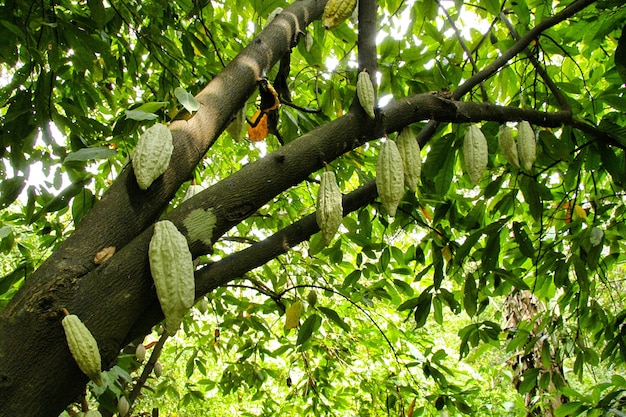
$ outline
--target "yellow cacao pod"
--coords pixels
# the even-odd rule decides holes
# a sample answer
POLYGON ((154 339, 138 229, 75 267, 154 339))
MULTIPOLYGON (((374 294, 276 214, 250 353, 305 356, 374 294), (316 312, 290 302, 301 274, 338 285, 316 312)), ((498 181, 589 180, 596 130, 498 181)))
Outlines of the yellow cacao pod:
POLYGON ((366 70, 362 70, 364 71, 359 72, 357 80, 357 95, 361 106, 368 116, 369 118, 374 119, 375 117, 375 91, 369 75, 366 70))
POLYGON ((376 170, 376 184, 378 193, 382 203, 390 216, 395 216, 396 211, 404 193, 404 169, 401 155, 395 142, 391 140, 385 140, 381 145, 377 161, 376 170))
POLYGON ((413 135, 410 128, 407 127, 402 130, 398 136, 397 141, 397 146, 402 159, 404 171, 404 182, 411 192, 415 192, 417 188, 418 183, 421 173, 421 157, 419 144, 413 135))
POLYGON ((342 195, 340 190, 337 184, 334 172, 330 171, 324 171, 321 176, 320 186, 318 190, 317 200, 316 215, 317 224, 320 228, 322 235, 322 239, 325 246, 331 242, 339 227, 342 221, 343 216, 342 195))
POLYGON ((61 319, 69 349, 74 359, 81 370, 84 373, 99 386, 103 385, 101 374, 101 358, 97 343, 95 339, 89 330, 76 315, 70 314, 61 319))
POLYGON ((173 141, 171 132, 164 124, 155 124, 146 130, 140 137, 136 147, 132 154, 132 163, 134 172, 139 186, 142 190, 146 190, 156 178, 163 174, 168 167, 173 149, 173 141))
POLYGON ((301 301, 296 301, 288 307, 286 311, 285 319, 285 323, 284 327, 286 331, 297 327, 302 312, 303 306, 301 301))
POLYGON ((536 147, 535 134, 530 124, 526 121, 523 121, 518 124, 517 132, 518 130, 518 140, 517 142, 520 165, 527 171, 531 171, 536 157, 536 147))
POLYGON ((499 147, 508 162, 516 168, 520 167, 518 154, 517 145, 513 137, 512 129, 505 125, 501 125, 499 129, 498 136, 498 141, 499 147))
POLYGON ((136 346, 135 355, 135 357, 138 362, 143 362, 144 359, 145 361, 146 353, 146 348, 144 344, 141 343, 136 346))
POLYGON ((176 227, 173 223, 167 220, 163 220, 154 224, 154 232, 149 245, 149 256, 150 268, 160 305, 165 317, 165 326, 169 334, 173 334, 177 331, 184 316, 194 303, 195 291, 194 270, 192 256, 189 250, 186 238, 176 227))
POLYGON ((478 125, 470 125, 467 130, 465 135, 463 148, 466 172, 470 178, 472 185, 476 185, 480 179, 488 164, 488 145, 485 137, 478 125))
POLYGON ((322 24, 326 30, 332 30, 336 28, 351 15, 357 4, 357 0, 330 0, 326 3, 322 17, 322 24))

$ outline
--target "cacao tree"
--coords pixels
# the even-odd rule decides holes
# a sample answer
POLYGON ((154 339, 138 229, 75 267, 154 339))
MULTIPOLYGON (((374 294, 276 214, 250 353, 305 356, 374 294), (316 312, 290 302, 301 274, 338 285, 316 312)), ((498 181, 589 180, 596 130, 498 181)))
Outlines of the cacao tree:
MULTIPOLYGON (((241 415, 392 415, 433 415, 444 409, 451 413, 563 415, 620 413, 626 386, 623 281, 626 167, 624 5, 621 0, 527 1, 363 0, 338 23, 322 18, 351 0, 142 1, 30 2, 16 0, 0 5, 1 113, 0 249, 4 255, 0 285, 0 416, 53 416, 96 408, 111 416, 119 403, 136 415, 158 407, 159 395, 183 392, 179 401, 194 415, 225 415, 219 403, 205 404, 209 395, 237 396, 241 415), (195 307, 185 316, 180 330, 158 333, 164 317, 151 273, 149 246, 157 220, 168 220, 184 235, 194 262, 195 307), (132 154, 142 133, 157 123, 168 127, 174 145, 164 173, 139 187, 132 154), (68 313, 79 317, 97 341, 102 360, 102 388, 89 381, 71 355, 61 322, 68 313), (416 191, 404 187, 404 174, 386 178, 379 165, 392 174, 404 173, 402 156, 378 163, 379 152, 400 138, 408 133, 419 146, 421 172, 416 191), (316 210, 322 173, 333 172, 341 194, 342 221, 336 233, 321 233, 316 210), (170 343, 182 349, 171 353, 173 367, 181 356, 187 361, 182 377, 162 383, 151 375, 165 373, 157 359, 170 343), (511 385, 502 397, 493 399, 490 386, 511 385), (385 200, 400 178, 400 202, 385 200), (147 364, 133 353, 143 349, 152 355, 147 364), (438 335, 446 330, 456 335, 453 342, 438 335), (160 341, 144 345, 146 335, 160 341)), ((334 218, 340 202, 333 187, 334 218)))

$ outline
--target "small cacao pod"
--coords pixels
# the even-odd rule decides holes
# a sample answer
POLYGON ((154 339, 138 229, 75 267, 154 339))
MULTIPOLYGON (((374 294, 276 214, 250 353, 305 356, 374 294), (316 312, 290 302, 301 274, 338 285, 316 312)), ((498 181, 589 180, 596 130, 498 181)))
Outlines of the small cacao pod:
POLYGON ((160 305, 165 317, 165 326, 168 332, 173 335, 178 329, 185 314, 194 303, 195 291, 194 270, 192 256, 189 250, 186 238, 176 227, 173 223, 167 220, 163 220, 154 224, 154 232, 149 245, 149 256, 150 268, 160 305))
POLYGON ((471 182, 473 186, 477 184, 486 168, 488 163, 488 147, 486 139, 479 126, 477 125, 470 125, 467 130, 465 135, 463 147, 466 172, 470 178, 471 182))
POLYGON ((99 411, 95 410, 90 410, 86 412, 85 411, 84 417, 102 417, 101 413, 99 411))
POLYGON ((402 159, 404 171, 404 182, 411 192, 415 192, 417 188, 418 183, 421 173, 421 157, 419 144, 416 139, 412 134, 411 130, 407 127, 402 130, 398 136, 397 141, 397 146, 402 159))
POLYGON ((138 141, 137 146, 132 153, 132 163, 134 172, 139 186, 142 190, 146 190, 156 178, 163 174, 168 167, 173 149, 173 141, 171 132, 164 124, 155 124, 146 130, 140 137, 138 141))
POLYGON ((343 216, 342 195, 340 190, 337 184, 334 172, 330 171, 324 171, 321 175, 321 179, 317 197, 316 217, 317 223, 320 228, 324 245, 328 245, 331 241, 336 233, 342 221, 343 216))
POLYGON ((204 297, 202 297, 202 298, 197 305, 197 307, 200 312, 200 313, 205 314, 208 310, 208 303, 206 298, 204 297))
POLYGON ((160 362, 156 362, 153 369, 154 373, 157 378, 161 376, 162 374, 162 365, 160 362))
POLYGON ((204 190, 205 189, 201 185, 191 184, 187 189, 184 196, 182 201, 184 202, 185 201, 204 190))
POLYGON ((322 24, 326 30, 332 30, 336 28, 351 15, 357 4, 357 0, 330 0, 326 3, 322 17, 322 24))
POLYGON ((374 119, 375 117, 375 106, 376 102, 375 97, 375 91, 369 75, 366 70, 362 70, 364 71, 359 72, 357 80, 357 95, 359 102, 361 106, 368 116, 369 118, 374 119))
POLYGON ((135 352, 135 357, 138 362, 143 362, 146 356, 146 349, 145 345, 140 343, 140 344, 137 345, 135 352))
POLYGON ((518 140, 517 142, 520 165, 527 171, 531 171, 536 157, 536 145, 535 134, 530 124, 526 121, 523 121, 518 124, 517 132, 518 130, 518 140))
POLYGON ((317 293, 313 290, 311 290, 307 295, 307 301, 310 306, 313 307, 316 305, 317 301, 317 293))
POLYGON ((381 145, 377 160, 376 171, 376 182, 377 190, 383 205, 391 217, 395 215, 396 211, 404 193, 404 169, 401 155, 395 142, 391 140, 385 140, 381 145))
POLYGON ((118 399, 117 407, 118 413, 120 417, 124 417, 128 414, 130 407, 130 405, 128 401, 125 396, 121 396, 119 400, 118 399))
POLYGON ((62 318, 62 325, 64 329, 68 346, 72 355, 80 369, 84 373, 99 386, 103 385, 101 373, 101 358, 97 343, 95 339, 89 330, 76 315, 70 314, 62 318))
POLYGON ((498 141, 499 147, 508 162, 516 168, 520 168, 517 145, 513 137, 512 129, 505 125, 501 125, 499 129, 498 136, 498 141))
POLYGON ((288 307, 286 311, 285 320, 285 326, 284 324, 285 331, 287 331, 297 327, 302 311, 303 307, 302 302, 296 301, 288 307))

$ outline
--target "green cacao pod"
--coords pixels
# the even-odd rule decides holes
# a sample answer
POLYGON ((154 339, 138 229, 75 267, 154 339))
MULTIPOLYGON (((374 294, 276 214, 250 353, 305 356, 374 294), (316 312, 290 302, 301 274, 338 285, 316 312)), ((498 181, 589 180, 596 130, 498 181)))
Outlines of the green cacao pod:
POLYGON ((307 301, 310 306, 313 307, 316 305, 318 299, 316 291, 312 290, 307 294, 307 301))
POLYGON ((296 301, 288 307, 286 311, 285 318, 285 323, 284 327, 286 331, 290 330, 297 327, 300 318, 302 313, 303 307, 302 302, 296 301))
POLYGON ((201 185, 191 184, 187 189, 182 201, 184 202, 185 201, 204 190, 205 189, 201 185))
POLYGON ((317 197, 316 217, 317 223, 321 230, 323 242, 325 246, 331 242, 339 227, 342 221, 343 216, 342 195, 340 190, 337 184, 334 172, 330 171, 324 171, 321 175, 321 179, 317 197))
POLYGON ((74 359, 81 370, 84 373, 99 386, 103 385, 101 374, 101 358, 97 343, 95 339, 89 330, 76 315, 70 314, 61 319, 69 349, 74 359))
POLYGON ((357 0, 330 0, 326 3, 322 17, 322 24, 326 30, 332 30, 336 28, 351 15, 357 4, 357 0))
POLYGON ((144 344, 141 343, 136 346, 135 355, 135 357, 138 362, 142 362, 145 360, 146 354, 146 348, 144 344))
POLYGON ((463 148, 466 172, 470 178, 472 185, 476 185, 480 179, 488 164, 488 145, 485 137, 478 125, 470 125, 466 132, 464 140, 463 148))
POLYGON ((401 155, 395 142, 391 140, 385 140, 381 145, 377 160, 376 171, 376 184, 378 193, 382 203, 390 216, 395 216, 396 211, 404 193, 404 169, 401 155))
POLYGON ((153 371, 155 375, 157 378, 161 376, 162 374, 162 365, 160 362, 156 362, 154 365, 153 371))
POLYGON ((184 316, 194 303, 195 291, 194 270, 192 256, 189 250, 186 238, 176 227, 173 223, 167 220, 163 220, 154 224, 154 232, 149 245, 149 256, 150 268, 160 305, 165 317, 165 326, 169 334, 173 334, 177 331, 184 316))
POLYGON ((419 144, 416 139, 412 134, 411 130, 407 127, 402 130, 398 136, 397 141, 397 146, 402 159, 404 172, 404 182, 411 192, 415 192, 417 188, 418 183, 421 173, 421 157, 419 144))
POLYGON ((85 411, 84 417, 102 417, 101 413, 99 411, 95 410, 90 410, 86 412, 85 411))
POLYGON ((527 171, 531 171, 536 157, 536 147, 535 134, 530 124, 526 121, 523 121, 518 124, 517 132, 518 130, 518 140, 517 142, 520 165, 527 171))
POLYGON ((246 108, 245 106, 238 110, 235 114, 233 119, 226 129, 227 133, 238 143, 243 137, 245 132, 244 128, 246 124, 245 117, 246 119, 246 108))
POLYGON ((132 154, 132 163, 134 172, 139 186, 142 190, 146 190, 156 178, 163 174, 168 167, 173 149, 173 141, 171 132, 164 124, 155 124, 146 130, 140 137, 136 147, 132 154))
POLYGON ((518 152, 516 143, 513 137, 512 129, 505 125, 501 125, 499 129, 498 136, 498 141, 499 147, 508 162, 516 168, 520 168, 518 152))
POLYGON ((126 398, 127 397, 121 396, 117 404, 117 408, 119 416, 122 417, 126 416, 128 413, 130 408, 130 404, 126 398))
POLYGON ((369 75, 365 69, 358 74, 357 83, 357 95, 361 106, 367 114, 369 118, 374 119, 375 117, 375 91, 369 75))

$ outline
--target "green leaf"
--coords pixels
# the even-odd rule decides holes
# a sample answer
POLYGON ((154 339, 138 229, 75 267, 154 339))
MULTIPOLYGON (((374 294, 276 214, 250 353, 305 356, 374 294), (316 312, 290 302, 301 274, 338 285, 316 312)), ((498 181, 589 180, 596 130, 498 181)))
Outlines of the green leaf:
POLYGON ((22 191, 25 185, 26 178, 23 176, 15 176, 15 177, 3 180, 0 184, 0 210, 4 209, 14 202, 22 191))
POLYGON ((432 294, 428 288, 427 290, 423 291, 419 298, 418 303, 414 311, 415 325, 417 329, 421 328, 425 325, 431 309, 432 294))
POLYGON ((321 312, 328 318, 344 330, 344 331, 349 332, 350 328, 348 324, 341 318, 335 310, 321 306, 319 306, 318 309, 321 312))
POLYGON ((153 120, 158 118, 158 116, 157 115, 153 113, 149 113, 141 110, 125 110, 125 115, 127 120, 128 119, 139 121, 148 121, 153 120))
POLYGON ((519 222, 513 222, 513 228, 515 240, 519 247, 521 253, 528 258, 534 258, 534 248, 530 239, 523 227, 524 225, 519 222))
POLYGON ((554 413, 555 417, 559 417, 576 416, 582 414, 587 408, 582 403, 577 401, 574 401, 563 404, 556 409, 554 413))
POLYGON ((189 93, 181 87, 177 87, 174 91, 174 94, 178 100, 188 112, 193 113, 200 109, 200 104, 193 95, 189 93))
POLYGON ((475 280, 472 274, 468 274, 466 277, 463 289, 463 305, 466 312, 471 318, 476 314, 477 308, 478 294, 475 280))
POLYGON ((106 147, 96 147, 92 148, 82 148, 75 152, 70 153, 64 160, 64 164, 71 162, 81 162, 91 160, 106 159, 116 154, 117 152, 116 150, 106 147))
POLYGON ((321 318, 318 314, 313 314, 308 317, 300 327, 297 338, 296 345, 300 346, 310 339, 313 333, 320 327, 321 323, 321 318))

